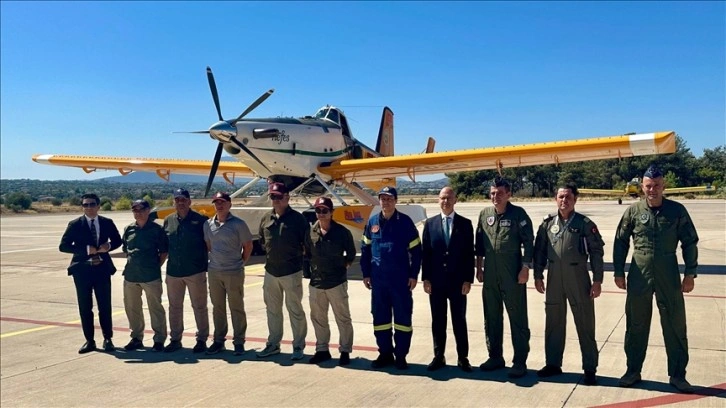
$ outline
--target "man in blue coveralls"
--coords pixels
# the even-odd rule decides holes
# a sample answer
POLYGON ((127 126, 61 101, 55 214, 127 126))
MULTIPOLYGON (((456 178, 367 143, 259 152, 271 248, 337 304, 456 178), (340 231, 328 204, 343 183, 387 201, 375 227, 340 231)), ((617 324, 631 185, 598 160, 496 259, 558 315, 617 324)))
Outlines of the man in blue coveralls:
POLYGON ((360 260, 364 285, 372 291, 372 308, 374 332, 379 350, 379 357, 371 363, 373 368, 381 368, 394 364, 400 370, 408 368, 406 357, 410 348, 412 332, 412 312, 413 306, 412 291, 416 285, 422 257, 421 242, 415 225, 410 217, 396 210, 397 192, 394 187, 384 187, 378 194, 381 212, 370 217, 363 233, 360 260))

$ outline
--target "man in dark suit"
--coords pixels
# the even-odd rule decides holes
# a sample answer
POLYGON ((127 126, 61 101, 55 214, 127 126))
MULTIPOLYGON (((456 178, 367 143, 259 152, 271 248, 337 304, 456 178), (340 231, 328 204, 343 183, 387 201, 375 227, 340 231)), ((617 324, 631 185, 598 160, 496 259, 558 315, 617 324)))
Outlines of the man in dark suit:
POLYGON ((422 278, 424 282, 424 291, 429 295, 432 319, 432 330, 434 346, 434 358, 427 368, 430 372, 446 366, 445 355, 447 320, 447 299, 450 305, 452 324, 457 346, 458 361, 457 365, 464 371, 470 373, 472 369, 468 357, 469 348, 466 315, 467 296, 474 278, 474 240, 473 227, 470 220, 454 212, 454 206, 456 202, 456 195, 451 187, 444 187, 439 194, 441 213, 426 220, 423 232, 423 249, 422 278))
POLYGON ((122 242, 118 231, 112 220, 98 215, 100 200, 96 194, 83 194, 82 199, 82 204, 84 215, 70 222, 63 235, 59 247, 59 251, 73 254, 68 270, 68 274, 73 276, 77 297, 82 326, 86 342, 79 350, 79 354, 87 353, 96 350, 96 344, 94 338, 93 292, 95 292, 100 324, 104 337, 103 350, 109 352, 114 352, 115 348, 112 342, 111 277, 116 271, 111 258, 109 252, 120 247, 122 242))

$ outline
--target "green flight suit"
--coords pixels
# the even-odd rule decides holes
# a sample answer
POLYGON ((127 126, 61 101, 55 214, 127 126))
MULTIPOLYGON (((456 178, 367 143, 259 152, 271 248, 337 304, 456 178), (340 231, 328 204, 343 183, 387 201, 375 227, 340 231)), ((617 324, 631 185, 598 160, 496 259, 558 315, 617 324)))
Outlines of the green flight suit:
POLYGON ((531 220, 523 208, 508 203, 503 214, 497 214, 493 206, 481 211, 477 225, 475 249, 477 257, 484 257, 484 267, 483 298, 485 322, 485 332, 489 357, 498 359, 503 357, 503 310, 502 303, 506 307, 510 322, 514 352, 513 364, 526 364, 529 351, 530 331, 528 327, 526 285, 517 283, 518 275, 523 265, 532 263, 533 243, 533 228, 531 220))
POLYGON ((544 279, 544 269, 548 269, 547 278, 545 304, 546 319, 545 330, 545 343, 546 365, 550 366, 561 367, 565 347, 567 302, 570 304, 578 336, 582 357, 582 370, 595 372, 598 365, 598 351, 595 336, 595 318, 594 299, 590 298, 591 282, 587 266, 588 257, 593 273, 593 281, 602 283, 603 279, 603 249, 604 243, 596 225, 588 218, 574 211, 565 223, 557 214, 546 217, 538 229, 534 249, 534 279, 544 279))
POLYGON ((659 311, 668 360, 668 375, 685 378, 687 364, 689 360, 684 299, 681 290, 681 280, 675 251, 680 240, 685 267, 684 275, 695 277, 697 272, 698 236, 689 214, 682 204, 664 198, 660 208, 649 208, 645 199, 627 208, 616 230, 613 253, 614 277, 625 277, 624 267, 632 236, 634 249, 627 279, 625 352, 627 357, 628 372, 640 373, 645 358, 652 315, 652 300, 654 292, 659 311))

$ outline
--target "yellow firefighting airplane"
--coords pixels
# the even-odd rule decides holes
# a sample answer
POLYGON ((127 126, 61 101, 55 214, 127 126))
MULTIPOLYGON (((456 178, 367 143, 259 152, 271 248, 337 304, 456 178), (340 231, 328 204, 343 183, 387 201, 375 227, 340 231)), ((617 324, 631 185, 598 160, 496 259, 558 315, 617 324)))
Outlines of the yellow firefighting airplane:
MULTIPOLYGON (((586 194, 599 195, 622 196, 618 198, 618 204, 622 204, 622 197, 640 198, 644 196, 640 178, 636 177, 627 183, 624 189, 615 189, 611 190, 605 189, 591 189, 583 188, 577 190, 581 193, 586 194)), ((704 185, 704 186, 669 188, 664 189, 664 194, 669 195, 702 192, 713 191, 712 186, 708 185, 704 185)))
MULTIPOLYGON (((222 117, 217 90, 212 71, 208 66, 207 77, 219 120, 207 130, 192 132, 207 134, 218 143, 214 159, 210 161, 171 159, 151 159, 43 154, 35 155, 32 159, 38 163, 81 168, 88 173, 98 170, 116 170, 123 175, 136 171, 156 172, 158 176, 168 181, 171 174, 209 174, 206 193, 218 171, 228 183, 233 184, 235 177, 254 177, 251 181, 233 193, 233 198, 250 189, 261 179, 284 182, 293 195, 306 196, 329 194, 343 204, 342 211, 335 211, 334 217, 359 235, 370 213, 378 203, 377 198, 365 192, 363 186, 376 190, 385 185, 395 185, 396 177, 407 177, 414 181, 418 175, 536 165, 669 153, 675 152, 675 132, 670 131, 543 143, 441 152, 433 152, 434 140, 430 140, 423 154, 394 155, 393 111, 384 107, 375 150, 354 138, 344 113, 332 105, 320 108, 315 115, 295 118, 246 119, 246 115, 267 99, 273 93, 272 89, 261 96, 236 118, 226 120, 222 117), (335 187, 344 187, 363 205, 350 206, 336 191, 335 187), (222 149, 239 161, 235 162, 220 161, 222 149)), ((426 218, 421 206, 408 205, 399 207, 417 222, 426 218)), ((240 209, 264 208, 269 211, 265 195, 257 203, 240 209)), ((257 225, 253 217, 245 216, 251 226, 257 225)), ((212 207, 201 212, 214 212, 212 207)))

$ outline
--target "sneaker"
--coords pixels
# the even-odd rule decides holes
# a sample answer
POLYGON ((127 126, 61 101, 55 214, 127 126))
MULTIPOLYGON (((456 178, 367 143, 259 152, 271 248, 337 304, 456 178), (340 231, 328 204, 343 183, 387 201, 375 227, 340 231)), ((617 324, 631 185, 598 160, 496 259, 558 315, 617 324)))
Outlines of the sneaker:
POLYGON ((153 352, 162 352, 165 350, 163 342, 154 342, 154 343, 151 350, 153 352))
POLYGON ((583 384, 588 386, 597 384, 597 380, 596 375, 594 370, 585 370, 584 373, 584 377, 583 384))
POLYGON ((537 371, 537 376, 543 378, 545 378, 562 374, 562 369, 559 367, 551 365, 545 365, 543 368, 537 371))
POLYGON ((394 364, 394 357, 392 353, 387 353, 385 354, 379 354, 379 355, 376 360, 375 360, 371 363, 371 367, 374 368, 383 368, 390 365, 394 364))
POLYGON ((304 358, 304 354, 302 349, 296 348, 295 348, 291 356, 291 360, 295 361, 300 360, 304 358))
POLYGON ((524 377, 527 373, 527 368, 525 364, 517 363, 515 363, 510 369, 507 375, 510 378, 520 378, 524 377))
POLYGON ((243 344, 235 344, 234 347, 234 355, 239 356, 243 355, 246 351, 243 344))
MULTIPOLYGON (((332 359, 332 357, 329 351, 318 351, 309 359, 309 363, 312 364, 318 364, 325 361, 332 359)), ((341 357, 342 359, 342 355, 341 353, 341 357)))
POLYGON ((132 340, 123 348, 127 351, 131 351, 133 350, 142 349, 143 347, 143 343, 141 340, 134 338, 130 339, 132 340))
POLYGON ((641 376, 639 372, 626 372, 620 379, 618 383, 619 387, 626 387, 624 388, 630 387, 641 381, 641 376))
POLYGON ((224 343, 225 342, 216 342, 216 341, 207 349, 206 354, 211 355, 216 354, 222 351, 226 350, 224 343))
POLYGON ((195 345, 192 351, 194 352, 192 353, 198 353, 205 352, 207 349, 206 342, 204 341, 198 340, 195 345))
POLYGON ((279 345, 268 345, 261 351, 256 353, 257 357, 262 358, 271 356, 280 353, 280 349, 279 345))
POLYGON ((480 365, 480 369, 483 371, 492 371, 500 369, 505 367, 505 363, 503 358, 492 358, 490 357, 487 361, 480 365))
POLYGON ((405 370, 409 367, 407 362, 405 356, 395 357, 395 365, 396 369, 401 370, 405 370))
POLYGON ((694 392, 694 388, 685 378, 672 376, 669 380, 669 384, 676 388, 680 393, 690 394, 694 392))
POLYGON ((178 350, 182 348, 182 344, 181 341, 177 340, 173 340, 165 347, 164 348, 164 352, 167 353, 173 352, 178 350))
POLYGON ((339 360, 339 366, 346 366, 350 364, 350 356, 348 352, 341 352, 339 360))

